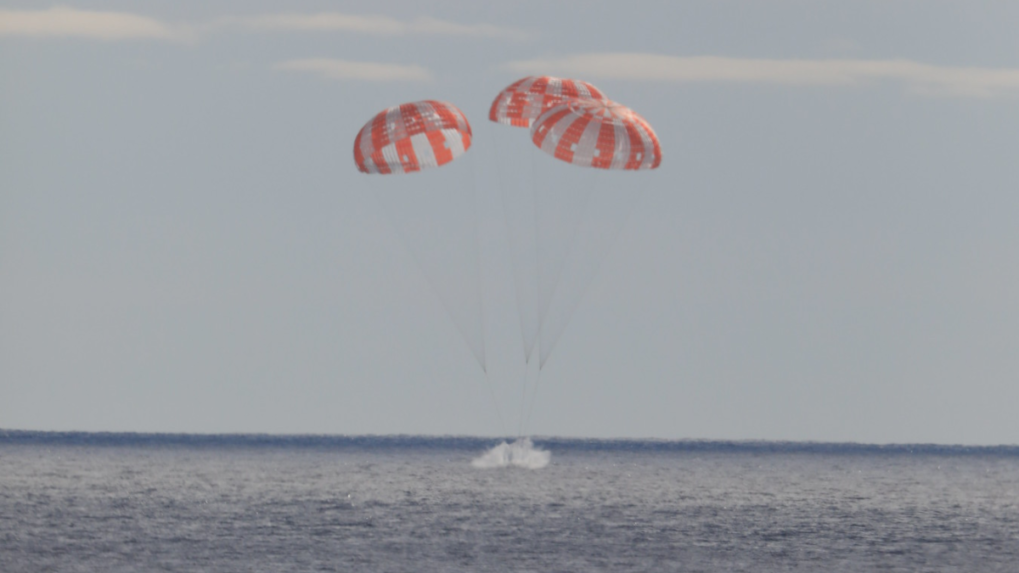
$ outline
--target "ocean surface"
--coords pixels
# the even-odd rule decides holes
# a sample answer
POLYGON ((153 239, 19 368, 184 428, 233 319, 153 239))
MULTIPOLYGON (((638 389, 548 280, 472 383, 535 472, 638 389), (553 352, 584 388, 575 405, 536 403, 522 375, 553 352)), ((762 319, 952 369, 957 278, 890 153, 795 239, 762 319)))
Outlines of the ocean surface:
POLYGON ((516 571, 589 572, 605 571, 774 572, 902 571, 1019 572, 1019 447, 872 446, 848 444, 576 440, 541 438, 504 446, 496 439, 411 437, 227 436, 49 433, 0 430, 0 572, 124 572, 149 571, 268 572, 299 571, 516 571))

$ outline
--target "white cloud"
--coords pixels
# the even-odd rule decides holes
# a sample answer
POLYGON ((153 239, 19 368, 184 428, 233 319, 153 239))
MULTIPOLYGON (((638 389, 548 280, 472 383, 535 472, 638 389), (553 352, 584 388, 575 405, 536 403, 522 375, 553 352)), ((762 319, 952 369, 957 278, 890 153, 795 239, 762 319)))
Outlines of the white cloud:
POLYGON ((148 17, 122 12, 80 10, 67 7, 55 7, 45 10, 0 10, 0 36, 8 36, 93 39, 110 41, 121 40, 146 39, 185 41, 193 38, 193 34, 185 28, 170 26, 148 17))
POLYGON ((372 35, 393 36, 414 34, 493 38, 515 40, 526 40, 530 35, 524 30, 487 24, 461 24, 425 17, 406 22, 382 15, 355 15, 330 12, 313 14, 268 14, 240 19, 240 23, 248 28, 260 30, 303 31, 345 31, 372 35))
POLYGON ((336 59, 319 58, 286 61, 275 65, 273 69, 285 71, 293 71, 317 73, 326 78, 333 79, 344 79, 368 81, 428 81, 432 79, 431 73, 426 68, 415 65, 407 65, 367 62, 360 62, 336 59))
POLYGON ((593 53, 554 58, 543 58, 510 62, 504 68, 521 73, 535 73, 582 77, 586 79, 608 79, 686 82, 720 82, 774 84, 801 86, 853 86, 881 80, 902 82, 913 92, 930 95, 985 97, 1019 93, 1019 69, 939 66, 900 59, 890 60, 828 59, 811 60, 803 59, 753 59, 712 56, 681 57, 638 53, 593 53))

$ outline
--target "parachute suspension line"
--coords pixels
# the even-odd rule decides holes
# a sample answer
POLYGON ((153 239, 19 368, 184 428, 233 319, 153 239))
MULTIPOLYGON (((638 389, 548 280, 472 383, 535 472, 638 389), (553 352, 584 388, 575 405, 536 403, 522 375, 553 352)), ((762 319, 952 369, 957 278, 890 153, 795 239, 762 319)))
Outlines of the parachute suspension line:
POLYGON ((552 284, 551 295, 545 306, 541 311, 539 324, 543 325, 554 300, 562 279, 563 272, 574 251, 574 246, 580 229, 587 220, 590 209, 592 193, 585 191, 580 208, 581 213, 573 228, 568 244, 566 253, 555 272, 555 277, 552 284))
POLYGON ((501 408, 499 407, 499 403, 494 391, 493 386, 486 372, 485 374, 486 384, 489 390, 489 395, 496 411, 499 422, 499 428, 500 434, 504 435, 506 434, 505 429, 506 427, 504 419, 501 413, 501 408))
POLYGON ((534 259, 535 271, 534 276, 535 286, 535 310, 537 314, 538 326, 532 348, 526 350, 525 362, 529 364, 530 359, 534 349, 538 348, 540 353, 540 332, 543 319, 541 305, 541 255, 538 237, 538 209, 538 197, 536 167, 536 153, 529 153, 530 167, 530 185, 534 223, 534 259))
MULTIPOLYGON (((622 209, 622 216, 615 228, 610 230, 602 252, 595 254, 593 273, 587 283, 582 285, 580 292, 565 311, 565 319, 562 326, 564 331, 573 315, 597 277, 600 273, 601 267, 617 240, 648 185, 650 181, 646 177, 631 194, 632 199, 625 204, 622 209)), ((555 348, 563 332, 553 333, 553 338, 543 358, 539 354, 539 373, 555 348)))
MULTIPOLYGON (((436 282, 427 270, 424 264, 409 238, 401 229, 394 216, 384 202, 377 184, 373 182, 371 174, 365 178, 369 183, 371 193, 378 207, 384 214, 387 221, 414 261, 419 271, 423 276, 449 318, 470 349, 470 336, 458 322, 452 309, 441 294, 436 282)), ((475 356, 482 370, 487 373, 484 358, 484 352, 480 358, 475 356)))
POLYGON ((523 424, 524 406, 526 402, 527 378, 527 364, 525 361, 524 370, 522 375, 521 386, 520 406, 518 418, 517 433, 517 438, 523 437, 523 424))
POLYGON ((486 324, 485 319, 485 305, 481 259, 481 222, 478 196, 479 192, 476 168, 473 162, 469 161, 472 183, 471 187, 473 191, 472 201, 475 236, 475 253, 477 261, 477 282, 478 294, 481 301, 482 343, 482 351, 483 361, 482 366, 490 398, 496 411, 499 422, 499 430, 501 434, 506 435, 506 424, 500 408, 499 401, 496 396, 493 383, 487 371, 487 355, 485 339, 486 324))
MULTIPOLYGON (((575 245, 581 229, 591 216, 593 192, 590 185, 584 185, 585 189, 579 207, 580 213, 571 230, 566 252, 555 271, 555 276, 551 285, 551 292, 548 299, 544 304, 544 308, 539 309, 539 327, 535 345, 538 355, 538 374, 535 378, 534 394, 536 394, 540 378, 540 373, 547 358, 547 352, 543 352, 541 333, 545 330, 547 320, 561 286, 564 272, 576 249, 575 245)), ((535 220, 537 226, 538 216, 538 198, 537 182, 535 178, 532 188, 535 196, 535 220)), ((535 258, 540 266, 539 244, 536 239, 535 258)), ((557 340, 552 337, 544 337, 549 339, 549 344, 554 345, 557 340)), ((535 154, 531 154, 532 165, 536 161, 535 154)), ((535 397, 532 395, 532 408, 535 397)), ((535 173, 534 168, 531 175, 535 173)))
MULTIPOLYGON (((541 325, 543 321, 540 308, 536 308, 538 315, 538 329, 531 349, 525 349, 525 369, 524 378, 525 382, 524 395, 521 405, 522 434, 529 424, 540 381, 540 367, 536 372, 531 390, 531 398, 527 410, 526 419, 524 415, 524 403, 527 402, 526 398, 528 375, 531 369, 530 362, 534 349, 538 350, 540 357, 541 325)), ((536 293, 540 293, 540 247, 537 239, 538 227, 538 197, 535 153, 529 153, 530 165, 530 183, 532 198, 532 204, 535 227, 534 255, 535 273, 535 285, 536 293)), ((535 299, 535 304, 540 306, 540 296, 535 299)))
POLYGON ((518 280, 524 271, 518 268, 516 258, 513 254, 513 240, 509 211, 506 198, 508 184, 505 180, 502 166, 499 157, 503 155, 502 150, 502 144, 498 143, 499 138, 496 133, 498 126, 489 121, 489 132, 493 135, 492 140, 497 143, 494 144, 496 156, 493 160, 496 168, 499 191, 503 212, 503 216, 510 242, 510 256, 511 266, 514 276, 514 290, 519 321, 525 364, 529 357, 528 353, 525 320, 523 305, 523 298, 518 280))
MULTIPOLYGON (((572 306, 567 310, 566 317, 567 325, 590 285, 600 272, 602 264, 621 233, 625 225, 650 182, 649 178, 645 177, 632 194, 633 199, 624 206, 623 215, 619 223, 608 238, 604 246, 604 252, 595 256, 597 260, 591 280, 585 285, 572 306)), ((526 418, 525 427, 529 425, 533 412, 537 394, 540 386, 541 374, 548 357, 557 345, 559 337, 554 337, 543 360, 540 349, 544 329, 540 329, 537 338, 537 345, 539 349, 538 364, 536 369, 534 386, 526 418)))
MULTIPOLYGON (((538 210, 534 204, 536 197, 534 171, 534 153, 527 153, 530 163, 530 173, 516 181, 510 181, 500 158, 506 157, 509 152, 499 136, 498 131, 506 128, 490 122, 489 128, 494 144, 495 156, 494 160, 504 221, 511 241, 510 261, 514 278, 516 306, 518 311, 522 347, 523 367, 520 376, 520 397, 517 430, 517 438, 523 437, 529 381, 530 351, 535 346, 529 346, 526 316, 532 310, 525 307, 525 297, 522 291, 525 282, 529 277, 522 268, 522 260, 518 262, 514 243, 522 240, 521 236, 515 236, 508 195, 515 193, 521 194, 529 190, 532 202, 530 215, 535 218, 538 210)), ((537 244, 536 237, 530 237, 536 248, 528 256, 533 255, 534 267, 533 277, 535 294, 538 288, 537 272, 537 244)), ((534 298, 534 317, 538 316, 537 299, 534 298)), ((535 326, 535 337, 540 329, 540 320, 535 326)), ((533 236, 536 226, 532 225, 530 229, 533 236)), ((519 226, 516 226, 517 233, 522 232, 519 226)), ((536 346, 536 341, 531 343, 536 346)))
MULTIPOLYGON (((525 358, 523 366, 521 395, 519 416, 518 421, 518 438, 524 436, 527 429, 530 416, 530 410, 533 409, 534 395, 537 390, 537 374, 535 377, 534 384, 530 384, 531 376, 531 363, 530 356, 525 358), (528 390, 531 389, 531 397, 530 404, 528 407, 528 390)), ((536 336, 535 345, 539 344, 540 334, 540 329, 536 336)))
POLYGON ((478 189, 476 168, 473 161, 468 161, 470 168, 473 214, 475 234, 475 253, 477 265, 477 291, 480 302, 480 314, 482 330, 481 337, 482 368, 487 377, 487 356, 485 338, 486 327, 485 322, 485 302, 483 285, 480 228, 480 210, 478 206, 478 189))
MULTIPOLYGON (((541 377, 541 370, 540 365, 535 372, 535 379, 530 401, 528 407, 526 419, 524 425, 525 428, 529 426, 530 420, 532 415, 541 377)), ((540 339, 541 335, 539 331, 538 338, 538 344, 540 344, 540 339)), ((527 371, 531 370, 529 366, 527 371)), ((528 365, 531 363, 528 360, 528 365)))

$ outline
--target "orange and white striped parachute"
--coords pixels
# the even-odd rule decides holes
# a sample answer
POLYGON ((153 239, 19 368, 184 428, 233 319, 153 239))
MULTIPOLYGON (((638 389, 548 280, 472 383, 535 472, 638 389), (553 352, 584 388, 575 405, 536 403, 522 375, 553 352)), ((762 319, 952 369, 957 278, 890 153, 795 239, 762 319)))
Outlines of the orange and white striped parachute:
POLYGON ((476 221, 464 216, 464 209, 473 201, 475 192, 471 172, 462 168, 432 169, 446 165, 463 156, 472 144, 471 126, 462 111, 448 102, 425 100, 394 106, 378 113, 359 130, 353 145, 354 161, 359 171, 370 174, 393 174, 426 171, 412 178, 394 177, 368 177, 366 182, 403 243, 483 370, 486 369, 481 275, 476 221))
POLYGON ((531 128, 531 137, 534 144, 545 152, 560 160, 579 166, 605 169, 640 170, 657 168, 661 161, 661 150, 657 136, 646 120, 626 106, 609 101, 583 100, 572 100, 544 111, 534 122, 531 128))
POLYGON ((492 102, 489 115, 490 121, 518 127, 530 127, 535 119, 542 113, 548 109, 573 99, 607 100, 603 93, 596 87, 584 81, 558 78, 551 76, 529 76, 519 80, 502 90, 492 102))
POLYGON ((391 107, 379 113, 366 123, 356 137, 353 150, 355 163, 361 172, 383 174, 408 173, 444 165, 463 155, 470 147, 472 139, 471 128, 463 112, 450 103, 431 100, 425 100, 391 107))

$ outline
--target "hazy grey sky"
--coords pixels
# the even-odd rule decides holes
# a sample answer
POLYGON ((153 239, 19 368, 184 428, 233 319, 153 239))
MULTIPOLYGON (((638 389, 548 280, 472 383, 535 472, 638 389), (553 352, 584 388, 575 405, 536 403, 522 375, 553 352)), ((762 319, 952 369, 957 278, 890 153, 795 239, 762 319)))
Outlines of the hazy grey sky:
MULTIPOLYGON (((516 432, 523 360, 507 229, 497 140, 519 136, 489 125, 487 108, 500 89, 524 74, 552 74, 586 79, 646 117, 661 139, 664 155, 542 371, 528 433, 576 436, 972 443, 1019 443, 1019 62, 1019 3, 934 1, 712 2, 176 2, 0 3, 0 428, 117 431, 508 434, 516 432), (370 182, 354 168, 350 150, 358 128, 383 107, 420 99, 450 100, 467 113, 477 137, 463 164, 442 174, 478 199, 393 214, 372 197, 404 183, 370 182), (485 311, 486 377, 404 239, 415 242, 440 215, 462 223, 478 219, 485 311), (393 230, 402 216, 411 228, 403 239, 393 230)), ((544 186, 569 190, 578 180, 534 158, 544 186)), ((429 194, 441 177, 420 183, 429 194)))

